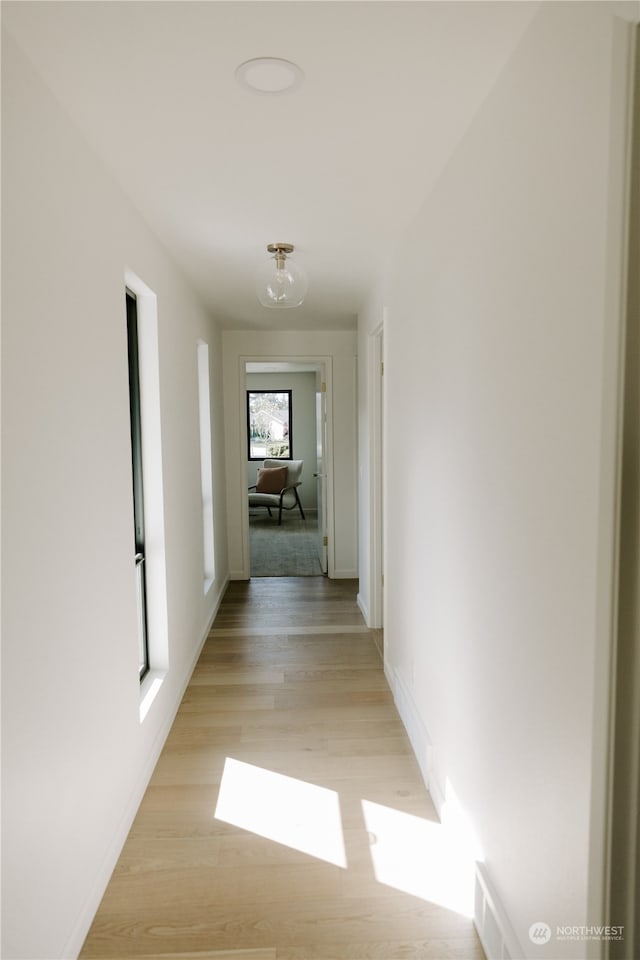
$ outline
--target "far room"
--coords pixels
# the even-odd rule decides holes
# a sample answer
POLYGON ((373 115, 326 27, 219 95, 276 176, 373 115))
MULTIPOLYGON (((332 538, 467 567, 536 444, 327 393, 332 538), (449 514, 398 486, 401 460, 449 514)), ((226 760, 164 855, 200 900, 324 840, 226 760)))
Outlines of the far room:
POLYGON ((251 577, 295 576, 322 576, 327 570, 324 536, 326 493, 323 488, 325 480, 324 421, 325 417, 322 368, 320 363, 283 361, 279 362, 247 362, 246 369, 247 475, 250 570, 251 577))

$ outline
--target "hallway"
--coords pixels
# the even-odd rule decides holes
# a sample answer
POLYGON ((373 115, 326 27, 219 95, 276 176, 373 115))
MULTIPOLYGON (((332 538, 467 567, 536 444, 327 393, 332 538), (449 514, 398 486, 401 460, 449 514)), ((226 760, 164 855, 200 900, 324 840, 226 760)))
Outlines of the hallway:
POLYGON ((263 579, 230 583, 119 861, 81 953, 82 958, 228 958, 232 960, 479 960, 484 956, 470 919, 463 914, 467 894, 454 852, 436 816, 387 686, 376 644, 380 634, 365 627, 356 603, 356 582, 315 577, 263 579))

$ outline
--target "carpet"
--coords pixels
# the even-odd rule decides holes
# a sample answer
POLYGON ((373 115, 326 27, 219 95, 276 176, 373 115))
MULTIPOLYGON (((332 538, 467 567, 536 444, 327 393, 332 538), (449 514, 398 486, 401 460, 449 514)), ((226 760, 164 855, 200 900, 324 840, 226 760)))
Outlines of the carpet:
POLYGON ((284 512, 281 526, 277 522, 277 511, 271 518, 265 509, 250 512, 249 521, 250 577, 291 577, 322 576, 322 570, 318 554, 316 518, 313 516, 305 521, 298 515, 284 512))

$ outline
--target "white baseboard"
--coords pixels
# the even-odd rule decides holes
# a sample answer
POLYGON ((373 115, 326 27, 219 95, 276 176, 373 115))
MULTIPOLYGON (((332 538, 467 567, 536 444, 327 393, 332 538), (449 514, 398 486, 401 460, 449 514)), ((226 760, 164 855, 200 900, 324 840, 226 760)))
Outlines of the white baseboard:
MULTIPOLYGON (((484 864, 476 861, 475 872, 474 911, 473 920, 488 960, 518 960, 526 956, 519 943, 505 909, 496 893, 484 864)), ((394 697, 395 703, 410 741, 424 780, 439 817, 442 819, 446 800, 445 792, 436 775, 433 766, 433 751, 431 741, 412 694, 399 673, 386 662, 385 675, 394 697)))
POLYGON ((334 569, 330 579, 358 579, 358 573, 357 569, 348 569, 342 570, 338 569, 334 569))
POLYGON ((357 600, 357 604, 363 616, 366 625, 370 627, 370 615, 368 607, 366 603, 363 599, 361 593, 359 592, 356 599, 357 600))
POLYGON ((387 680, 394 697, 395 703, 407 733, 420 768, 425 784, 430 792, 439 814, 440 810, 430 784, 430 760, 431 742, 426 729, 412 695, 399 673, 386 662, 384 668, 387 680))
POLYGON ((526 956, 510 923, 507 914, 496 893, 484 864, 476 863, 474 906, 474 924, 488 960, 520 960, 526 956))
POLYGON ((195 652, 181 682, 179 691, 170 710, 159 728, 152 747, 142 767, 118 826, 109 845, 99 869, 90 888, 90 892, 82 908, 72 931, 59 955, 63 958, 76 958, 80 952, 119 857, 173 723, 186 689, 215 619, 229 581, 227 577, 219 586, 215 599, 213 610, 208 619, 195 652))
POLYGON ((227 576, 217 587, 212 611, 208 616, 205 622, 204 628, 201 632, 201 638, 199 647, 193 659, 192 667, 186 682, 187 684, 190 679, 205 642, 211 630, 230 580, 230 576, 227 576))

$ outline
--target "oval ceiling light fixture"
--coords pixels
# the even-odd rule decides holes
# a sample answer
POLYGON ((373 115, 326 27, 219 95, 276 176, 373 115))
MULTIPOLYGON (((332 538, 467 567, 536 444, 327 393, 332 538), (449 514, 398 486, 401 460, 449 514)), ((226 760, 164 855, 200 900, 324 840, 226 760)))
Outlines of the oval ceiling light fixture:
POLYGON ((293 92, 300 87, 304 79, 304 74, 300 67, 296 64, 287 60, 278 58, 254 58, 241 64, 236 68, 235 75, 240 85, 254 93, 270 95, 274 95, 293 92))
POLYGON ((268 252, 274 256, 259 268, 256 289, 258 300, 264 306, 268 307, 285 308, 296 307, 302 304, 308 288, 308 282, 305 272, 295 263, 291 259, 290 255, 295 248, 291 243, 271 243, 267 247, 268 252))

